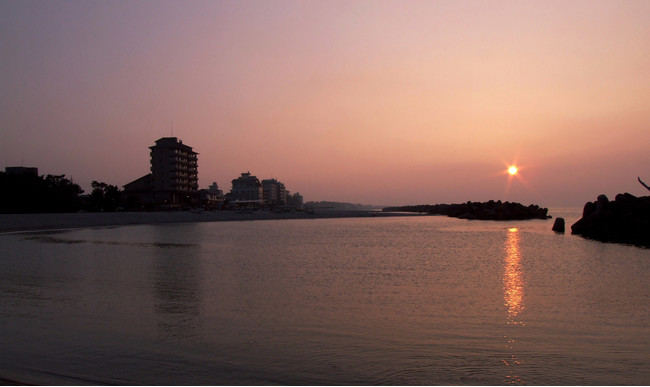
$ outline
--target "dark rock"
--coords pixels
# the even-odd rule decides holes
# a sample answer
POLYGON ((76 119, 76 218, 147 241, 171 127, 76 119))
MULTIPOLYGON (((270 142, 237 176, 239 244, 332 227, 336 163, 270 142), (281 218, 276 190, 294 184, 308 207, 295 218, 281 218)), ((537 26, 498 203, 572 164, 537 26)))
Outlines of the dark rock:
POLYGON ((553 231, 560 233, 564 233, 565 231, 565 222, 564 218, 559 217, 561 218, 556 218, 556 219, 552 228, 553 231))
POLYGON ((602 212, 608 209, 609 205, 609 200, 606 195, 602 194, 597 197, 596 205, 596 209, 595 212, 598 213, 602 212))
POLYGON ((623 193, 625 194, 617 194, 615 198, 615 203, 620 203, 633 204, 637 197, 633 195, 628 193, 623 193))
POLYGON ((605 195, 600 195, 595 202, 585 204, 582 218, 571 226, 572 234, 580 235, 589 238, 607 242, 618 242, 650 247, 650 197, 636 197, 628 193, 616 195, 615 200, 610 202, 605 195))
POLYGON ((583 212, 583 218, 588 216, 595 212, 596 208, 596 204, 591 202, 587 202, 584 207, 583 212))

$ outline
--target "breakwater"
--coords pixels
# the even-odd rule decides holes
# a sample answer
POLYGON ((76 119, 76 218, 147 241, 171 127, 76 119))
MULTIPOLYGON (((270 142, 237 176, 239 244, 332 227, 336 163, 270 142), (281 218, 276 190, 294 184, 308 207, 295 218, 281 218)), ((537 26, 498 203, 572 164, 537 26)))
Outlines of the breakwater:
POLYGON ((583 217, 571 226, 572 234, 580 235, 588 238, 606 242, 618 242, 650 247, 650 196, 637 197, 628 193, 616 195, 615 200, 611 202, 606 195, 599 195, 596 201, 586 203, 583 210, 583 217))
POLYGON ((397 211, 427 213, 437 215, 444 215, 464 219, 489 220, 514 220, 537 219, 546 219, 551 217, 548 214, 548 209, 532 204, 527 206, 514 202, 504 202, 491 200, 487 202, 473 202, 469 201, 465 203, 453 204, 417 205, 412 206, 390 207, 384 208, 383 211, 392 212, 397 211))

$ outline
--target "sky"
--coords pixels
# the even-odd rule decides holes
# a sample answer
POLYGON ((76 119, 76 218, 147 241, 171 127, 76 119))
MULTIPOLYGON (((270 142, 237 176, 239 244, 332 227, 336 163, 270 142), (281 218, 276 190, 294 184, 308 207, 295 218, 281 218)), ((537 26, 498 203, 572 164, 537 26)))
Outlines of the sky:
POLYGON ((603 193, 613 199, 617 193, 649 194, 637 181, 638 176, 650 184, 650 1, 550 1, 414 1, 410 0, 236 1, 56 1, 0 1, 0 160, 5 166, 39 167, 39 174, 65 174, 89 193, 91 180, 122 186, 150 172, 149 146, 162 137, 175 136, 198 152, 199 186, 206 189, 214 180, 226 192, 234 179, 247 170, 261 179, 276 178, 307 201, 327 200, 380 205, 455 203, 468 201, 507 200, 546 207, 579 206, 603 193), (505 173, 511 163, 520 167, 515 177, 505 173))

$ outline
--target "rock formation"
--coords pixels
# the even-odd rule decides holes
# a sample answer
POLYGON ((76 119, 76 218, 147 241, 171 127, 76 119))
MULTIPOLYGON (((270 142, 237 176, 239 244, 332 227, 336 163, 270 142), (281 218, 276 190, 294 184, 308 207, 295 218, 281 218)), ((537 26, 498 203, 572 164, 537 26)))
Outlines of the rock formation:
POLYGON ((571 226, 572 234, 602 241, 625 243, 650 247, 650 196, 639 197, 626 193, 617 195, 614 201, 609 201, 606 195, 600 195, 595 202, 587 202, 584 207, 582 218, 571 226))

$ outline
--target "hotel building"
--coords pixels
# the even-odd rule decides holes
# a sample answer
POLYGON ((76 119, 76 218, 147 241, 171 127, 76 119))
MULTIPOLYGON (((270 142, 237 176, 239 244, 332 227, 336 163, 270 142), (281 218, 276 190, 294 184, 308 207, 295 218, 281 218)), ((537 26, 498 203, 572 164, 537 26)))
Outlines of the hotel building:
POLYGON ((124 186, 125 193, 137 199, 140 204, 147 206, 177 207, 183 205, 189 205, 198 200, 198 174, 197 157, 198 153, 193 151, 192 147, 184 144, 175 137, 163 137, 156 141, 154 146, 150 146, 151 166, 151 173, 140 178, 124 186))

